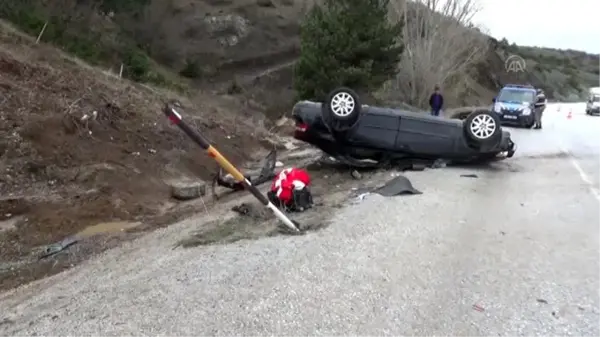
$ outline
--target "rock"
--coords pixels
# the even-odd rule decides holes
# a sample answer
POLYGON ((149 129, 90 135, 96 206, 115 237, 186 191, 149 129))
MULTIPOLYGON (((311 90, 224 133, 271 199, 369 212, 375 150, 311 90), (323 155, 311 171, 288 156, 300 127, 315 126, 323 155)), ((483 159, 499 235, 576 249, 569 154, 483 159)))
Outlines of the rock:
POLYGON ((231 15, 211 16, 205 17, 204 22, 209 32, 209 34, 216 38, 222 46, 233 46, 239 43, 241 39, 245 37, 249 34, 250 26, 249 21, 239 15, 231 15))
POLYGON ((422 163, 413 163, 411 169, 414 171, 424 171, 426 167, 426 165, 422 163))
POLYGON ((352 170, 351 174, 353 178, 358 180, 362 179, 362 175, 356 170, 352 170))
POLYGON ((100 163, 84 166, 79 167, 75 173, 73 180, 78 183, 82 183, 92 181, 96 179, 100 175, 107 172, 116 170, 116 167, 107 163, 100 163))
POLYGON ((5 216, 9 219, 0 221, 0 233, 7 231, 11 231, 17 229, 17 224, 24 219, 22 216, 12 217, 12 214, 8 214, 5 216))
POLYGON ((175 199, 182 200, 189 200, 198 198, 206 194, 206 186, 205 182, 198 180, 184 179, 179 180, 175 180, 168 183, 171 188, 171 194, 175 199))
POLYGON ((289 119, 286 117, 284 116, 282 117, 275 122, 275 125, 278 127, 280 127, 288 123, 289 119))

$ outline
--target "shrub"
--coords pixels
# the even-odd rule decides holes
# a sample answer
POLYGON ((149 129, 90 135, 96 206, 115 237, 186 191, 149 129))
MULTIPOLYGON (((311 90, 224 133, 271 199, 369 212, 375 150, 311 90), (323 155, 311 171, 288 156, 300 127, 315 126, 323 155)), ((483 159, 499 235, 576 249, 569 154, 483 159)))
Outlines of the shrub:
POLYGON ((183 68, 179 73, 180 75, 188 78, 193 79, 199 78, 202 74, 202 70, 198 61, 196 60, 187 60, 183 68))
POLYGON ((151 69, 151 63, 149 57, 145 53, 135 47, 130 49, 126 50, 124 57, 124 63, 126 71, 126 76, 131 79, 137 81, 144 81, 148 73, 151 69))

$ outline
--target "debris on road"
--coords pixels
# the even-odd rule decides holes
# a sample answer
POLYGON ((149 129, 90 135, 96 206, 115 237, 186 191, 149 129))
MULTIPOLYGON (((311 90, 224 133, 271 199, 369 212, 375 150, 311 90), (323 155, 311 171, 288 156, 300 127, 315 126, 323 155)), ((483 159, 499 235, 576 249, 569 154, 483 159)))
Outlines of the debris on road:
POLYGON ((355 198, 353 202, 354 203, 362 202, 367 196, 371 194, 370 192, 365 192, 367 193, 362 193, 355 197, 355 198))
POLYGON ((308 172, 303 169, 291 167, 283 170, 275 176, 272 182, 270 190, 267 194, 268 199, 275 205, 291 212, 303 212, 313 206, 313 199, 309 188, 311 184, 311 178, 308 172))
POLYGON ((473 304, 472 308, 477 311, 480 312, 484 312, 485 310, 485 309, 477 304, 473 304))
POLYGON ((62 251, 63 251, 74 244, 78 242, 77 238, 70 236, 72 237, 68 237, 57 243, 52 244, 46 247, 43 252, 40 256, 39 259, 43 259, 54 255, 62 251))
POLYGON ((424 171, 427 165, 424 163, 420 162, 416 162, 412 164, 411 170, 414 171, 424 171))
MULTIPOLYGON (((275 169, 279 162, 279 164, 283 165, 283 163, 277 161, 277 154, 275 150, 272 150, 265 158, 260 168, 248 171, 243 173, 244 177, 254 186, 257 186, 267 182, 275 176, 275 169)), ((219 170, 212 183, 212 188, 213 196, 218 200, 215 190, 216 185, 236 191, 244 190, 244 185, 230 174, 225 172, 222 167, 219 170)))
POLYGON ((386 183, 372 192, 388 197, 400 195, 415 195, 422 194, 422 192, 414 188, 412 184, 409 179, 404 176, 400 175, 392 179, 386 183))
POLYGON ((351 175, 354 179, 358 180, 362 179, 362 175, 356 170, 353 170, 351 171, 351 175))
POLYGON ((244 203, 232 207, 232 211, 239 213, 241 215, 248 215, 250 212, 250 208, 248 204, 244 203))
POLYGON ((182 201, 195 199, 205 195, 206 193, 206 186, 204 182, 199 180, 188 179, 173 180, 168 183, 171 188, 171 194, 174 198, 182 201))
POLYGON ((431 168, 443 168, 447 166, 448 162, 446 160, 442 159, 438 159, 434 161, 434 162, 431 166, 431 168))
POLYGON ((370 192, 366 192, 368 193, 363 193, 357 196, 357 199, 362 201, 363 200, 369 195, 370 195, 370 192))
POLYGON ((247 217, 251 217, 258 220, 268 220, 269 217, 266 209, 257 207, 259 205, 244 202, 238 205, 232 207, 231 210, 237 213, 242 216, 247 217))
POLYGON ((8 318, 3 318, 0 322, 0 326, 5 325, 10 325, 15 323, 14 321, 8 318))
POLYGON ((473 178, 478 178, 478 175, 474 174, 461 174, 460 177, 473 178))
POLYGON ((538 298, 536 301, 539 303, 548 304, 548 301, 547 301, 543 299, 538 298))

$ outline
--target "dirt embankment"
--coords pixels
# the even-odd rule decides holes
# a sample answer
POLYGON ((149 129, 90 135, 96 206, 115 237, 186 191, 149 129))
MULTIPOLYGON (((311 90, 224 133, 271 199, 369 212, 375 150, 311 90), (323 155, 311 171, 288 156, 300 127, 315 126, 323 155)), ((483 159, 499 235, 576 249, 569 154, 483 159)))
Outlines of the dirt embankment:
MULTIPOLYGON (((211 96, 199 93, 191 100, 121 80, 66 56, 53 48, 37 44, 29 37, 0 22, 0 225, 1 264, 28 256, 37 247, 55 242, 100 222, 133 220, 151 224, 174 214, 178 204, 170 198, 167 181, 184 177, 208 179, 215 171, 216 165, 210 160, 176 128, 168 124, 160 110, 167 98, 178 98, 186 108, 186 117, 191 124, 202 128, 217 147, 236 163, 246 162, 254 151, 260 149, 267 134, 261 126, 263 116, 247 106, 242 109, 236 98, 227 95, 211 96)), ((36 272, 0 268, 0 284, 2 288, 31 280, 61 269, 51 264, 37 267, 36 272)))

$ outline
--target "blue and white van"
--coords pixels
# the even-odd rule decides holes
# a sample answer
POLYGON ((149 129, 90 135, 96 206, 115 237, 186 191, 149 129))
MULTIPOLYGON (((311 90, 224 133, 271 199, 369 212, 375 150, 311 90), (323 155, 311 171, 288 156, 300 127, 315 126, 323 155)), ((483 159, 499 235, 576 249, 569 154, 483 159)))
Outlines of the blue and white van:
POLYGON ((495 99, 491 110, 498 115, 502 123, 502 124, 517 125, 531 128, 534 123, 534 114, 533 116, 534 105, 536 101, 536 91, 534 87, 530 86, 509 84, 504 86, 499 92, 495 99))

